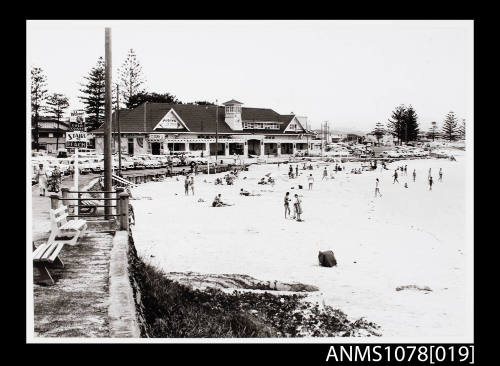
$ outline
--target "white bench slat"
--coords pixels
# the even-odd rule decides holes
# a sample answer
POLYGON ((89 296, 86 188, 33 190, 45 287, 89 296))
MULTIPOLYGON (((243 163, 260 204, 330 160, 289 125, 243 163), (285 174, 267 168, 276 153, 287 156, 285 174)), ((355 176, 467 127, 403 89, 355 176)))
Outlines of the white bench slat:
POLYGON ((78 229, 82 228, 85 224, 86 223, 82 220, 73 220, 67 222, 59 228, 62 230, 71 230, 78 229))
POLYGON ((71 245, 75 245, 80 237, 85 234, 87 226, 87 222, 82 219, 67 221, 66 218, 68 215, 67 206, 64 205, 54 210, 50 209, 51 227, 51 233, 48 240, 49 243, 53 243, 58 236, 68 236, 68 231, 74 231, 72 239, 68 241, 65 241, 66 244, 71 245), (60 213, 64 213, 60 216, 56 215, 60 213))
POLYGON ((67 214, 65 215, 61 215, 54 218, 55 222, 59 223, 60 222, 66 220, 66 219, 68 215, 67 214))
POLYGON ((41 257, 41 258, 39 259, 43 261, 48 259, 53 253, 57 247, 58 245, 58 244, 54 242, 50 244, 49 247, 44 253, 41 257))
POLYGON ((56 247, 48 259, 49 262, 54 262, 54 261, 57 257, 64 246, 65 243, 63 241, 62 243, 58 243, 56 247))
POLYGON ((67 214, 67 206, 63 205, 62 205, 56 209, 53 209, 52 211, 56 216, 61 214, 62 212, 64 215, 65 211, 67 214))
POLYGON ((40 259, 40 258, 48 248, 50 246, 46 243, 42 244, 37 248, 36 249, 33 253, 33 259, 36 261, 40 259))

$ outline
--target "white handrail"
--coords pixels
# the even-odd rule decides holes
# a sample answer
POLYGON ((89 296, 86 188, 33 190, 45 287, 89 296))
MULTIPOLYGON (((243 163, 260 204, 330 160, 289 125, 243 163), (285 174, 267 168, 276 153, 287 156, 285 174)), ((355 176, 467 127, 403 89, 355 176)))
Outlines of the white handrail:
POLYGON ((119 182, 123 184, 130 185, 130 186, 134 186, 136 185, 132 182, 117 175, 113 174, 112 175, 112 180, 119 182))

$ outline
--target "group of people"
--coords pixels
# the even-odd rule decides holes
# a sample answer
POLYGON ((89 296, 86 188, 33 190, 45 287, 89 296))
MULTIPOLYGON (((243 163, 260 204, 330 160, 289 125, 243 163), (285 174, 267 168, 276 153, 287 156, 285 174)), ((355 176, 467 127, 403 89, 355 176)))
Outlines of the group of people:
POLYGON ((275 181, 273 177, 269 176, 268 175, 266 179, 266 177, 262 177, 258 184, 265 185, 269 184, 274 185, 275 183, 275 181))
POLYGON ((189 195, 189 191, 191 190, 193 196, 194 194, 194 176, 192 176, 186 175, 185 182, 184 180, 185 194, 186 196, 189 195))
POLYGON ((295 167, 295 173, 294 175, 294 170, 292 165, 290 163, 288 175, 291 179, 298 177, 299 173, 299 169, 297 164, 295 167))
POLYGON ((57 165, 54 168, 50 174, 47 171, 44 167, 43 163, 40 163, 36 172, 37 179, 39 186, 40 196, 46 196, 46 191, 53 192, 59 192, 62 181, 62 173, 57 165))
POLYGON ((217 185, 222 185, 225 179, 226 185, 233 185, 238 175, 238 174, 237 170, 234 170, 224 176, 223 178, 219 177, 215 179, 214 184, 217 185))
MULTIPOLYGON (((292 219, 294 219, 298 221, 302 221, 301 217, 302 211, 302 202, 298 194, 295 194, 294 197, 293 208, 294 206, 294 213, 292 219)), ((285 220, 287 217, 287 213, 289 217, 291 213, 290 208, 290 203, 292 200, 290 197, 290 193, 286 192, 284 199, 285 216, 285 220)))
MULTIPOLYGON (((399 167, 394 171, 393 176, 393 184, 395 183, 399 183, 398 176, 398 170, 403 172, 404 175, 407 175, 407 165, 406 165, 399 167)), ((431 173, 432 173, 431 168, 429 168, 428 177, 428 182, 429 190, 432 190, 432 187, 434 183, 434 180, 431 173)), ((375 197, 377 197, 377 195, 382 196, 380 193, 379 184, 379 180, 380 179, 376 178, 375 191, 375 197)), ((438 177, 438 181, 442 183, 443 173, 442 168, 439 168, 438 177)), ((413 182, 417 181, 416 180, 416 169, 414 169, 412 173, 413 182)), ((404 187, 408 189, 408 184, 406 181, 404 187)))

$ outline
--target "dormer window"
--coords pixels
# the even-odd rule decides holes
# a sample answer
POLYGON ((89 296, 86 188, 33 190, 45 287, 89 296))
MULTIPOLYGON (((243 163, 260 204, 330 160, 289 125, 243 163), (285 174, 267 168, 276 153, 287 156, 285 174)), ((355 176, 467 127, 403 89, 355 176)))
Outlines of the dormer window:
POLYGON ((242 125, 241 118, 242 106, 241 108, 242 103, 235 100, 231 100, 223 104, 225 107, 225 121, 232 130, 242 130, 242 125))
POLYGON ((225 107, 226 113, 241 113, 241 106, 239 105, 228 105, 225 107))

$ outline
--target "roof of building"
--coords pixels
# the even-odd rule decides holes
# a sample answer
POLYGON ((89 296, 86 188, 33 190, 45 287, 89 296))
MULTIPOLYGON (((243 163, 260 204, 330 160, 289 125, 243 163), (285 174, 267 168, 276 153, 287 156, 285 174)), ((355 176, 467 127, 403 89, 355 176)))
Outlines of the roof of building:
MULTIPOLYGON (((271 109, 242 107, 242 121, 269 122, 276 122, 280 124, 279 130, 246 129, 242 131, 234 131, 225 123, 225 110, 224 106, 182 104, 158 103, 145 103, 133 109, 126 109, 120 110, 119 118, 121 132, 134 132, 141 133, 164 132, 183 132, 206 133, 215 133, 216 127, 216 115, 218 120, 218 132, 223 134, 226 133, 267 133, 282 133, 295 115, 281 115, 271 109), (188 128, 176 129, 168 129, 162 128, 154 129, 161 120, 172 108, 185 124, 188 128)), ((103 125, 92 132, 103 133, 103 125)), ((114 112, 111 120, 115 121, 114 112)))
MULTIPOLYGON (((39 116, 38 127, 40 132, 41 131, 64 130, 62 131, 67 130, 69 127, 69 122, 63 120, 59 121, 59 128, 57 128, 57 124, 58 122, 56 118, 44 116, 39 116)), ((32 126, 32 129, 34 129, 34 126, 32 126)))
POLYGON ((242 105, 243 103, 240 102, 233 99, 231 99, 231 100, 224 103, 223 104, 223 105, 227 105, 238 104, 242 105))

